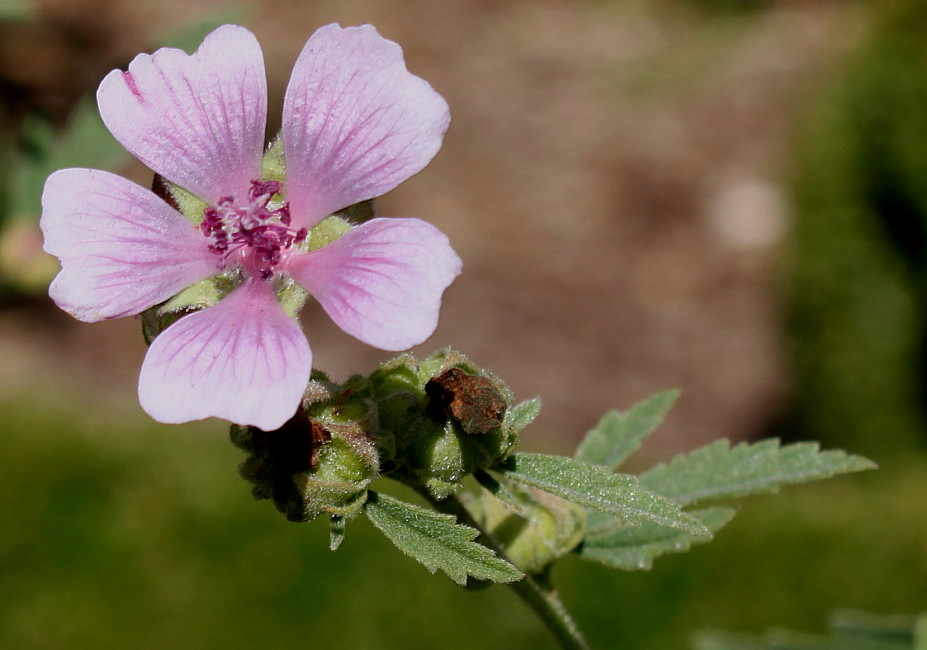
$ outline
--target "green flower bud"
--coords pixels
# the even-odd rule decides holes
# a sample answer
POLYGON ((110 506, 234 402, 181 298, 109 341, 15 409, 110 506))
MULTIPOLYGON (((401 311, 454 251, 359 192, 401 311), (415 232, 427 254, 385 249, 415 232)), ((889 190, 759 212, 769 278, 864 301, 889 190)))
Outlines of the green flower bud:
POLYGON ((464 478, 475 471, 492 467, 508 456, 517 442, 517 432, 504 421, 505 412, 512 404, 512 392, 497 377, 475 365, 462 355, 451 350, 441 350, 418 363, 411 355, 402 355, 380 367, 369 379, 379 411, 381 429, 392 433, 396 442, 396 454, 392 463, 383 467, 384 472, 415 487, 425 487, 434 498, 444 498, 458 490, 464 478))
POLYGON ((529 574, 540 574, 554 561, 575 549, 584 538, 586 526, 586 513, 583 508, 557 496, 536 488, 511 485, 507 488, 510 497, 517 499, 518 513, 512 507, 485 490, 478 496, 464 495, 464 501, 471 513, 503 548, 507 557, 522 571, 529 574))
POLYGON ((379 474, 376 414, 371 402, 349 385, 344 390, 324 381, 312 380, 302 407, 296 415, 277 431, 265 432, 257 428, 232 425, 232 442, 250 454, 239 470, 243 477, 253 483, 252 492, 257 499, 272 499, 276 507, 292 521, 309 521, 324 513, 333 516, 349 518, 359 513, 367 498, 367 487, 379 474))

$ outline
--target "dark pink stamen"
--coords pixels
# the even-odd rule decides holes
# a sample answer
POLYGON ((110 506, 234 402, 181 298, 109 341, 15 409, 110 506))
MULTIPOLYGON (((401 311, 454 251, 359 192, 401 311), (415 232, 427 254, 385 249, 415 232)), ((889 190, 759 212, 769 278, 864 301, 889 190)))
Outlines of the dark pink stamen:
POLYGON ((277 181, 252 180, 248 196, 250 203, 243 206, 237 205, 233 197, 221 197, 215 206, 205 207, 200 227, 204 235, 212 240, 207 249, 220 257, 219 267, 224 269, 230 256, 240 250, 243 254, 243 264, 264 279, 268 279, 274 275, 274 269, 283 259, 282 251, 305 240, 308 231, 304 228, 295 231, 289 228, 291 221, 288 202, 271 211, 268 206, 273 197, 281 192, 283 186, 277 181))

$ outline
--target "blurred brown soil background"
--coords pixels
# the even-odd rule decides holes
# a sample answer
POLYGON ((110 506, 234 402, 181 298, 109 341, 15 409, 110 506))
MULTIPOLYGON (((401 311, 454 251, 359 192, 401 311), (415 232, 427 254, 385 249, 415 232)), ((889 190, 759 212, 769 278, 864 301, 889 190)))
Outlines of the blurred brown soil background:
MULTIPOLYGON (((276 130, 290 67, 308 36, 323 23, 371 24, 404 48, 409 69, 428 80, 450 103, 453 121, 443 148, 429 168, 378 202, 381 216, 420 216, 447 232, 464 262, 464 273, 446 294, 439 330, 419 351, 451 345, 500 374, 522 399, 541 394, 545 407, 524 446, 566 451, 602 413, 671 386, 684 390, 682 398, 648 450, 656 458, 721 437, 740 439, 765 434, 788 389, 779 322, 779 263, 787 240, 790 211, 784 184, 792 129, 804 101, 858 37, 858 6, 826 0, 768 2, 762 10, 708 19, 694 3, 677 0, 479 0, 451 2, 428 0, 268 0, 240 13, 264 47, 270 83, 270 134, 276 130)), ((206 1, 48 0, 35 3, 42 20, 26 27, 4 26, 0 41, 0 78, 13 114, 36 108, 62 121, 78 95, 92 93, 105 72, 152 48, 159 34, 233 5, 206 1)), ((0 316, 0 394, 40 390, 98 407, 139 411, 134 388, 145 346, 132 319, 92 325, 79 323, 41 303, 8 308, 0 316)), ((390 355, 365 346, 339 331, 316 305, 310 304, 303 317, 317 365, 337 378, 365 372, 390 355)), ((121 170, 141 184, 151 175, 139 165, 121 170)))

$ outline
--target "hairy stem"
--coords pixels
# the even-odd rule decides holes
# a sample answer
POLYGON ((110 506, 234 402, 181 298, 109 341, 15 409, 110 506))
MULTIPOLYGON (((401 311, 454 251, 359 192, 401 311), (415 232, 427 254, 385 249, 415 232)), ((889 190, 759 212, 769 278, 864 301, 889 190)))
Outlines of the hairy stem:
MULTIPOLYGON (((552 584, 543 576, 527 574, 522 580, 508 584, 544 623, 564 650, 590 650, 582 633, 560 599, 552 584)), ((436 500, 424 491, 420 491, 431 505, 441 512, 455 516, 462 523, 480 531, 479 541, 502 557, 507 559, 501 546, 472 516, 461 501, 454 495, 440 501, 436 500)))

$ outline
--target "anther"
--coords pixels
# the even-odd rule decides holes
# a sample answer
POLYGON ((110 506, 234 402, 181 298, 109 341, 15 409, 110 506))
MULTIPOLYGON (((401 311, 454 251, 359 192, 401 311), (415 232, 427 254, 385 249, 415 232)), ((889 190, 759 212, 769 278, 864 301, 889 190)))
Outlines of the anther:
POLYGON ((274 275, 274 269, 283 259, 282 251, 302 242, 307 238, 307 231, 304 227, 296 231, 290 229, 291 218, 287 202, 272 210, 268 207, 273 197, 282 191, 282 183, 272 180, 252 180, 248 193, 249 203, 245 205, 237 205, 233 197, 221 197, 215 206, 205 207, 200 227, 205 237, 213 239, 207 250, 219 256, 218 268, 224 269, 233 254, 238 253, 242 264, 263 279, 268 279, 274 275))

